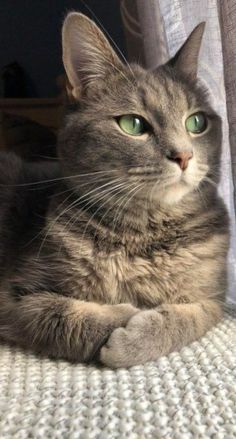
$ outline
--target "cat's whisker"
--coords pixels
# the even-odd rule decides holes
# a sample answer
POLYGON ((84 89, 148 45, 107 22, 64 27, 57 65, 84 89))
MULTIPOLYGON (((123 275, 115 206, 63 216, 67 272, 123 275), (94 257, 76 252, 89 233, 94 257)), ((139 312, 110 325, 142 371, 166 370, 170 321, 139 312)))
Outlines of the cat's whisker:
POLYGON ((198 185, 196 188, 196 190, 198 193, 202 201, 203 205, 205 205, 205 208, 209 207, 208 206, 207 200, 205 199, 202 191, 198 185))
POLYGON ((14 184, 8 185, 4 184, 0 184, 0 187, 22 187, 34 185, 39 185, 44 183, 57 182, 66 180, 70 180, 76 178, 88 177, 88 176, 100 174, 107 174, 115 172, 117 172, 117 169, 113 170, 105 171, 97 171, 89 173, 73 175, 66 176, 62 177, 58 177, 53 179, 47 179, 33 182, 27 183, 14 184))
POLYGON ((58 157, 52 157, 45 155, 37 155, 37 160, 38 158, 43 159, 47 161, 52 161, 56 162, 54 161, 58 162, 59 161, 58 157))
MULTIPOLYGON (((114 207, 114 205, 115 207, 118 201, 119 202, 121 198, 124 199, 122 198, 124 197, 119 197, 117 201, 117 202, 116 202, 110 206, 110 208, 106 210, 105 214, 102 217, 97 226, 97 228, 98 230, 100 223, 101 225, 107 215, 114 207)), ((136 187, 136 183, 134 182, 127 185, 126 185, 125 189, 129 189, 131 187, 133 188, 134 183, 136 187)), ((125 195, 126 198, 127 194, 127 192, 125 195)), ((96 235, 97 237, 97 234, 96 235)))
MULTIPOLYGON (((118 222, 118 218, 119 218, 122 211, 122 208, 126 201, 128 200, 130 192, 132 192, 132 190, 130 191, 122 197, 120 199, 114 215, 113 222, 112 233, 114 234, 116 231, 116 226, 118 222)), ((128 231, 128 227, 126 224, 126 228, 128 231)), ((135 187, 136 189, 136 186, 135 187)))
MULTIPOLYGON (((123 180, 123 178, 121 177, 114 180, 112 180, 106 183, 101 186, 99 186, 91 190, 85 194, 80 197, 79 199, 75 200, 74 204, 78 206, 79 205, 88 199, 93 198, 88 196, 90 195, 93 194, 96 196, 96 192, 99 191, 99 196, 103 191, 100 190, 103 189, 103 188, 111 185, 115 183, 117 183, 123 180)), ((65 213, 67 212, 62 212, 65 213)), ((109 188, 108 189, 109 191, 109 188)))
MULTIPOLYGON (((51 230, 55 225, 61 216, 67 213, 76 205, 78 206, 82 202, 86 201, 86 197, 92 193, 93 193, 96 191, 98 191, 105 186, 107 186, 108 183, 106 183, 106 184, 92 190, 88 192, 82 196, 78 198, 74 201, 65 209, 61 212, 59 214, 53 222, 49 224, 49 225, 46 231, 45 236, 40 246, 37 257, 39 258, 41 251, 47 239, 47 237, 51 230)), ((122 179, 120 178, 109 182, 110 185, 118 180, 119 181, 122 179)), ((69 198, 72 194, 66 198, 69 199, 69 198)))
POLYGON ((64 191, 54 193, 48 198, 52 199, 59 196, 69 192, 73 193, 71 192, 73 192, 73 188, 67 188, 69 189, 65 189, 64 191))
MULTIPOLYGON (((39 234, 34 237, 28 244, 27 242, 27 247, 31 242, 38 237, 43 233, 45 233, 44 237, 39 248, 37 256, 37 259, 39 259, 40 254, 47 240, 47 238, 51 230, 55 225, 56 223, 59 219, 61 215, 60 213, 53 222, 54 223, 49 223, 48 227, 39 232, 39 234)), ((69 194, 69 196, 58 206, 61 207, 73 194, 73 192, 69 194)))
POLYGON ((72 207, 75 205, 81 204, 81 202, 83 202, 90 198, 88 196, 94 193, 95 191, 95 194, 98 190, 100 194, 101 193, 100 190, 105 187, 121 180, 122 180, 121 176, 120 178, 113 180, 110 181, 106 183, 101 186, 94 188, 88 192, 84 194, 75 200, 72 204, 68 206, 68 209, 64 210, 60 215, 67 213, 71 208, 72 207), (80 200, 80 203, 77 203, 79 202, 80 200))
MULTIPOLYGON (((51 179, 47 179, 35 181, 28 183, 7 184, 0 184, 0 187, 22 187, 35 186, 46 183, 54 183, 67 180, 76 179, 87 177, 99 174, 109 175, 110 174, 115 173, 119 174, 119 171, 116 169, 113 169, 109 170, 100 170, 88 173, 78 174, 59 177, 51 179)), ((136 168, 138 166, 136 165, 130 165, 128 166, 122 166, 123 171, 124 170, 128 170, 132 168, 136 168)), ((141 167, 144 165, 140 164, 139 166, 141 167)))
POLYGON ((106 60, 112 67, 114 69, 126 80, 133 86, 134 85, 133 83, 127 75, 125 75, 125 73, 114 64, 107 58, 106 59, 106 60))
MULTIPOLYGON (((68 188, 68 189, 58 193, 54 193, 50 198, 51 198, 62 195, 65 193, 70 192, 69 196, 64 199, 63 200, 57 207, 57 210, 61 209, 66 202, 71 196, 75 195, 74 190, 73 188, 68 188)), ((104 180, 105 179, 110 178, 106 176, 100 176, 98 178, 78 186, 78 188, 80 188, 89 184, 95 184, 104 180)), ((41 231, 31 239, 25 246, 26 248, 42 234, 42 231, 41 231)), ((57 220, 59 220, 60 216, 60 214, 59 214, 56 219, 57 220)))
MULTIPOLYGON (((65 176, 58 177, 51 179, 47 179, 34 181, 27 183, 5 184, 0 183, 0 187, 27 187, 41 185, 41 184, 54 183, 66 180, 85 178, 91 176, 93 176, 99 174, 104 174, 104 177, 112 173, 116 173, 118 174, 119 172, 116 167, 116 169, 104 170, 99 169, 99 170, 93 172, 87 173, 74 174, 65 176)), ((139 163, 141 164, 130 165, 126 166, 122 164, 122 169, 128 173, 123 175, 125 176, 124 177, 128 175, 133 168, 139 169, 137 168, 139 168, 144 170, 144 174, 147 170, 149 174, 150 172, 149 167, 150 169, 150 167, 155 170, 151 164, 147 164, 139 163)))
MULTIPOLYGON (((125 196, 120 198, 120 202, 117 209, 116 210, 114 215, 113 224, 112 232, 116 233, 115 232, 115 228, 119 218, 122 212, 123 212, 126 205, 126 202, 129 196, 133 191, 133 187, 131 190, 131 191, 126 194, 125 195, 125 196), (119 209, 121 208, 121 210, 119 209), (120 210, 120 213, 119 211, 120 210)), ((141 183, 137 186, 136 184, 134 189, 138 188, 142 186, 143 188, 145 185, 145 183, 141 183)))
MULTIPOLYGON (((40 231, 40 232, 34 236, 31 240, 26 243, 25 247, 27 247, 45 232, 45 229, 41 230, 40 231)), ((72 190, 68 197, 66 197, 61 204, 59 204, 58 208, 60 208, 73 194, 72 190)), ((59 216, 61 215, 58 215, 57 219, 59 219, 59 216)), ((39 252, 40 254, 40 249, 39 252)), ((67 192, 66 190, 65 192, 67 192)), ((54 223, 53 224, 54 226, 54 223)), ((41 249, 41 246, 40 247, 41 249)))
POLYGON ((204 176, 202 180, 203 181, 205 181, 209 183, 216 188, 218 187, 217 183, 215 182, 210 178, 206 176, 204 176))
MULTIPOLYGON (((82 214, 83 214, 93 207, 95 205, 102 200, 107 197, 107 195, 114 191, 115 190, 126 185, 127 184, 123 182, 113 187, 108 188, 102 191, 98 194, 95 194, 88 198, 86 203, 84 205, 80 215, 78 217, 77 216, 75 221, 78 221, 82 214)), ((66 224, 65 229, 70 223, 73 218, 71 218, 66 224)), ((82 203, 77 203, 75 207, 77 207, 82 203)), ((72 227, 74 223, 75 222, 73 222, 72 227)))
MULTIPOLYGON (((121 185, 116 185, 115 187, 107 189, 102 193, 107 192, 102 196, 97 196, 96 194, 95 202, 92 202, 94 203, 89 202, 85 204, 86 209, 84 209, 81 211, 79 216, 77 216, 77 210, 75 213, 69 220, 65 225, 63 229, 65 233, 70 231, 73 226, 75 222, 78 222, 82 215, 88 211, 91 207, 104 199, 108 195, 112 193, 118 189, 118 193, 123 190, 123 186, 121 190, 120 187, 121 185)), ((109 199, 103 203, 101 207, 105 205, 110 199, 109 199)), ((58 253, 60 253, 62 245, 61 243, 58 253)), ((87 228, 87 226, 83 234, 82 239, 83 240, 84 235, 87 228)), ((125 188, 126 184, 126 183, 122 184, 125 188)), ((94 214, 92 217, 90 217, 89 221, 93 218, 94 214)), ((88 225, 88 221, 86 224, 88 225)), ((97 210, 95 213, 96 214, 97 210)))
MULTIPOLYGON (((108 197, 106 196, 111 194, 118 189, 118 190, 117 194, 116 192, 103 203, 101 204, 95 212, 89 219, 87 223, 82 236, 82 241, 84 237, 87 229, 92 220, 101 209, 116 196, 125 189, 127 188, 127 182, 124 183, 124 184, 114 188, 109 192, 102 197, 102 199, 108 197)), ((98 200, 100 203, 101 199, 97 200, 93 203, 93 205, 97 204, 98 200)), ((93 206, 89 206, 88 210, 93 206)), ((77 222, 77 217, 76 220, 77 222)))
POLYGON ((160 180, 157 180, 152 187, 149 195, 149 200, 151 204, 152 200, 153 193, 157 186, 160 180))
POLYGON ((94 178, 91 180, 87 181, 87 182, 82 184, 78 184, 75 188, 72 187, 65 190, 57 193, 53 193, 53 195, 49 198, 53 198, 68 192, 70 191, 74 193, 81 188, 88 185, 93 185, 103 181, 110 178, 110 176, 105 175, 103 176, 99 176, 98 178, 94 178))
POLYGON ((127 59, 124 55, 123 53, 109 33, 105 28, 92 9, 82 0, 80 0, 81 2, 85 7, 91 14, 95 20, 100 26, 103 31, 107 36, 112 43, 129 69, 131 73, 135 80, 135 76, 133 71, 127 59))
POLYGON ((198 169, 201 174, 202 175, 208 177, 212 176, 211 175, 216 178, 218 178, 220 177, 220 173, 219 169, 214 169, 213 166, 209 169, 209 165, 204 164, 200 163, 200 165, 198 162, 198 169))
POLYGON ((69 206, 68 210, 64 211, 63 211, 61 215, 69 212, 73 207, 78 208, 82 202, 83 204, 83 208, 78 218, 77 214, 77 210, 75 214, 69 220, 64 227, 65 230, 73 220, 75 216, 75 220, 71 226, 72 227, 75 221, 78 221, 82 214, 86 212, 103 199, 110 193, 120 188, 121 187, 126 185, 126 182, 123 182, 114 186, 114 184, 112 187, 112 184, 116 181, 111 181, 111 186, 101 191, 100 190, 98 194, 96 193, 89 197, 87 197, 81 201, 81 198, 77 199, 74 204, 69 206))

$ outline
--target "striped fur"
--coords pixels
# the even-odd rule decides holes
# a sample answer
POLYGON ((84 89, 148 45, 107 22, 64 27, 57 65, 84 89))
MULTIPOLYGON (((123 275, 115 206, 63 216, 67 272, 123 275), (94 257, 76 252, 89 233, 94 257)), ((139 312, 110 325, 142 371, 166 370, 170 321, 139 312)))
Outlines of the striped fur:
POLYGON ((199 338, 220 319, 226 288, 226 259, 229 239, 227 211, 217 193, 221 147, 221 121, 208 102, 206 92, 196 79, 198 55, 204 26, 199 24, 173 60, 151 73, 136 65, 126 65, 121 62, 98 27, 81 14, 71 13, 66 19, 63 29, 63 57, 74 100, 59 136, 58 144, 59 166, 42 169, 40 165, 28 166, 12 155, 0 156, 0 263, 0 336, 4 339, 53 357, 79 361, 90 361, 96 359, 111 367, 128 366, 154 360, 199 338), (148 121, 150 129, 145 135, 135 138, 122 132, 117 123, 117 117, 126 114, 139 114, 148 121), (204 134, 194 137, 186 131, 184 122, 187 116, 200 110, 208 115, 208 128, 204 134), (167 159, 168 150, 178 151, 193 150, 193 157, 184 173, 177 164, 167 159))

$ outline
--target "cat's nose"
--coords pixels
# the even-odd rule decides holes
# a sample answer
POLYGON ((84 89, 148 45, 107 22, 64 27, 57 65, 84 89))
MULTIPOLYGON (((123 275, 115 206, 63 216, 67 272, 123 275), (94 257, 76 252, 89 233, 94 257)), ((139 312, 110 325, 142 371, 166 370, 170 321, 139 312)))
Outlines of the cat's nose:
POLYGON ((183 171, 188 168, 189 160, 193 157, 193 153, 191 151, 187 151, 181 152, 172 151, 167 153, 167 158, 172 161, 176 162, 183 171))

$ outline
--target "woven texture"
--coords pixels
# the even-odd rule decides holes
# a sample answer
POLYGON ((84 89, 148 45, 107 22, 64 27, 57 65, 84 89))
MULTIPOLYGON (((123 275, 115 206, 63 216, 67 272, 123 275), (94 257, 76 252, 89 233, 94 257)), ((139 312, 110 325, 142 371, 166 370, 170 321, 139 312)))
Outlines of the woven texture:
POLYGON ((185 348, 179 353, 174 353, 155 362, 127 370, 121 369, 116 371, 83 365, 72 365, 62 361, 56 362, 34 356, 3 345, 0 349, 0 439, 47 438, 79 439, 148 438, 186 439, 197 438, 231 439, 236 437, 236 345, 235 341, 236 327, 236 312, 228 309, 222 322, 202 339, 185 348))

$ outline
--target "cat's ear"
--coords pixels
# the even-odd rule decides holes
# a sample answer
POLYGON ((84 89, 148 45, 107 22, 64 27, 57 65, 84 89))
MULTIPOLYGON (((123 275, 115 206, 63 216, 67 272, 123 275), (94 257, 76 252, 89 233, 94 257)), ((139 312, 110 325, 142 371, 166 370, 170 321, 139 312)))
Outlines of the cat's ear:
POLYGON ((167 64, 168 65, 176 69, 180 72, 194 80, 197 76, 198 62, 198 58, 202 39, 205 27, 205 22, 202 22, 196 26, 189 36, 185 42, 175 55, 167 64))
POLYGON ((71 91, 74 97, 78 98, 81 92, 99 79, 105 80, 108 73, 112 70, 122 70, 122 64, 105 36, 93 21, 81 13, 72 12, 68 14, 63 24, 62 33, 63 63, 71 86, 71 91))

